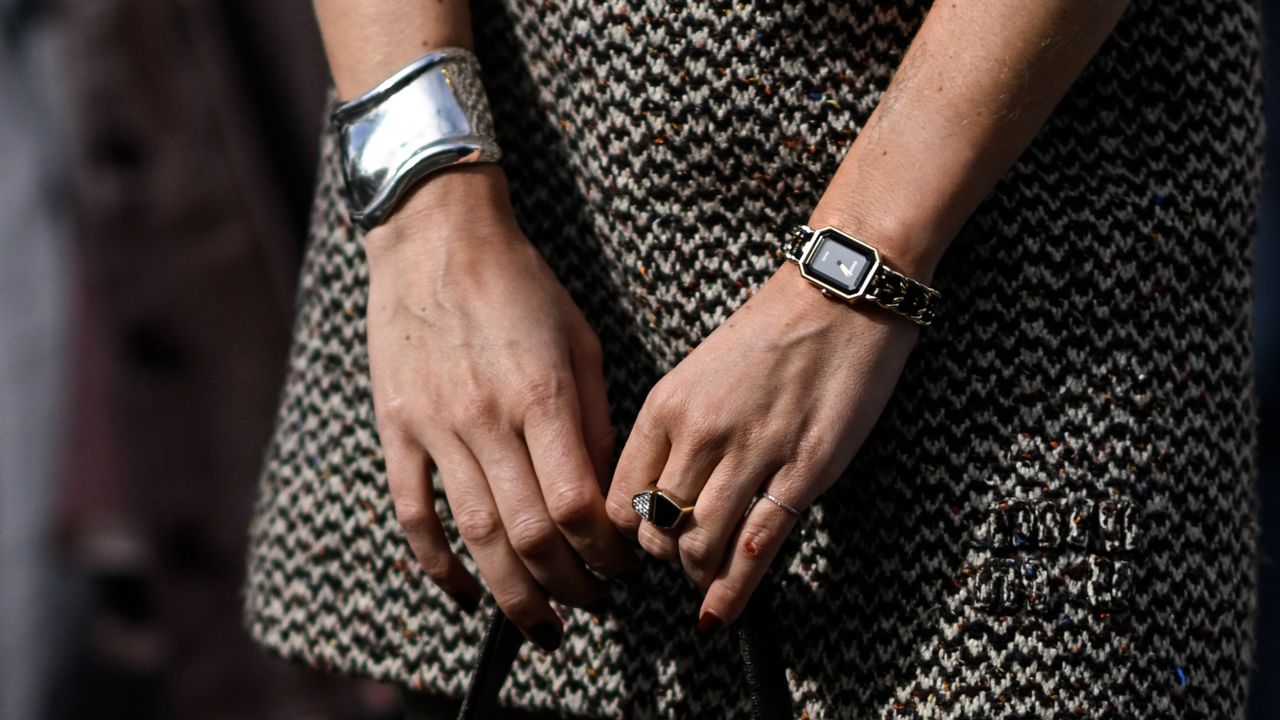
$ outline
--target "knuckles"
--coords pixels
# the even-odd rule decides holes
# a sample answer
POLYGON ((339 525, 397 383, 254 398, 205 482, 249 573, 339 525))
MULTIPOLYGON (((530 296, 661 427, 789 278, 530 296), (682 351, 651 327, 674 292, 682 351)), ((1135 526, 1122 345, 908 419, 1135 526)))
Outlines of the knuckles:
POLYGON ((694 529, 689 529, 679 536, 678 544, 682 562, 690 572, 691 578, 700 584, 701 578, 715 570, 712 566, 718 558, 717 550, 711 546, 707 533, 694 529))
POLYGON ((644 403, 643 408, 651 418, 659 424, 670 426, 682 420, 689 409, 690 399, 688 393, 680 388, 679 384, 671 381, 669 375, 658 382, 649 392, 644 403))
POLYGON ((409 402, 403 396, 395 396, 388 398, 384 398, 375 405, 376 425, 380 436, 389 437, 410 427, 413 413, 409 402))
POLYGON ((549 519, 545 519, 531 517, 520 520, 508 528, 508 537, 515 552, 523 558, 537 558, 544 557, 552 551, 556 544, 559 537, 559 532, 549 519))
POLYGON ((443 586, 451 579, 453 566, 451 557, 441 552, 430 552, 417 555, 418 563, 426 575, 443 586))
POLYGON ((560 369, 537 372, 519 382, 516 393, 521 408, 527 414, 561 407, 564 400, 568 397, 573 386, 573 379, 560 369))
POLYGON ((638 535, 638 542, 644 550, 655 558, 670 562, 678 560, 679 554, 677 545, 671 538, 661 535, 659 531, 651 526, 641 525, 638 535))
POLYGON ((789 463, 800 475, 809 475, 818 471, 824 463, 826 456, 830 454, 830 439, 821 437, 812 432, 802 433, 802 434, 786 445, 790 448, 789 463))
POLYGON ((486 509, 476 508, 469 508, 457 511, 454 517, 455 525, 460 536, 469 543, 487 544, 502 531, 502 524, 495 512, 486 509))
POLYGON ((549 514, 557 526, 573 528, 587 525, 595 514, 596 508, 595 497, 588 491, 578 487, 567 487, 553 493, 547 499, 549 514))
POLYGON ((701 457, 716 454, 726 446, 733 438, 734 428, 720 425, 715 418, 704 415, 687 417, 679 428, 677 435, 680 443, 686 447, 686 451, 691 455, 701 457))
POLYGON ((669 375, 651 390, 637 419, 637 428, 646 434, 657 435, 666 434, 694 455, 715 453, 733 444, 751 431, 751 419, 730 413, 726 408, 684 388, 682 384, 668 381, 669 375))
POLYGON ((478 392, 469 392, 462 399, 450 404, 454 409, 453 419, 456 427, 482 431, 489 431, 495 429, 501 422, 502 415, 500 403, 493 394, 478 392))
POLYGON ((639 521, 631 505, 630 497, 624 497, 623 493, 615 489, 611 491, 606 501, 606 512, 609 519, 616 527, 625 532, 633 532, 639 521))
POLYGON ((756 559, 764 557, 781 545, 786 536, 784 528, 775 523, 768 523, 758 522, 749 524, 743 528, 737 541, 737 550, 747 558, 756 559))
POLYGON ((416 504, 401 503, 395 506, 395 511, 398 523, 407 535, 415 535, 427 531, 435 519, 433 510, 416 504))
POLYGON ((503 427, 519 425, 525 418, 551 416, 566 409, 575 387, 574 378, 561 369, 522 373, 522 377, 507 378, 500 386, 488 385, 482 387, 469 382, 462 391, 462 397, 444 401, 446 406, 456 408, 452 420, 458 428, 489 432, 503 427))

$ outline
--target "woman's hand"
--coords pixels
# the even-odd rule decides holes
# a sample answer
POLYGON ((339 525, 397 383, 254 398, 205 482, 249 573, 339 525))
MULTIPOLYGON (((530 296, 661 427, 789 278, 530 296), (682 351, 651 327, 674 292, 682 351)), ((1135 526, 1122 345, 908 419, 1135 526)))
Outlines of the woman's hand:
POLYGON ((612 455, 614 437, 603 382, 599 342, 576 305, 514 221, 501 172, 495 165, 451 169, 423 183, 388 221, 365 237, 370 271, 368 346, 375 414, 397 516, 415 554, 429 576, 461 604, 473 608, 483 591, 451 550, 434 507, 429 465, 438 466, 458 530, 501 609, 536 643, 550 651, 559 645, 563 627, 548 598, 584 608, 608 597, 602 582, 587 569, 611 576, 637 563, 606 515, 602 486, 612 455))
MULTIPOLYGON (((874 306, 850 308, 820 297, 789 263, 651 391, 619 460, 608 502, 610 518, 656 556, 679 560, 696 584, 707 589, 698 624, 705 626, 734 621, 796 520, 778 505, 760 501, 743 520, 741 516, 760 488, 802 509, 830 485, 855 454, 884 407, 919 332, 909 321, 874 306), (690 522, 674 536, 636 518, 629 498, 660 476, 659 486, 696 503, 690 522)), ((933 4, 875 110, 859 132, 810 219, 810 226, 835 225, 875 240, 902 272, 925 283, 951 240, 1031 140, 1068 87, 1119 20, 1130 0, 1083 3, 1061 0, 1026 3, 974 0, 933 4), (982 42, 973 42, 973 28, 984 28, 982 42)))
POLYGON ((772 501, 751 502, 761 489, 797 508, 805 508, 838 478, 875 424, 919 335, 912 322, 871 304, 855 308, 825 298, 788 262, 749 300, 657 384, 648 395, 620 457, 608 499, 610 519, 656 557, 677 562, 705 594, 697 625, 705 631, 735 621, 797 519, 772 501), (639 519, 630 506, 631 496, 656 480, 659 487, 695 504, 691 517, 671 532, 639 519))

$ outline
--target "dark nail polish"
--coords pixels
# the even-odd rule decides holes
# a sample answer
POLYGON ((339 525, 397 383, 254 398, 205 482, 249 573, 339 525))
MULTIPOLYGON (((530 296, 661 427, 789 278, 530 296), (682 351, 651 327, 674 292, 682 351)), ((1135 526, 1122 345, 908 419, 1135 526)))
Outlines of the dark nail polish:
POLYGON ((713 610, 704 610, 699 617, 698 625, 698 629, 703 632, 712 632, 722 628, 722 620, 713 610))
POLYGON ((471 613, 475 612, 479 605, 479 600, 475 596, 460 592, 449 592, 448 594, 455 603, 466 612, 471 613))
POLYGON ((532 641, 547 652, 553 652, 560 646, 562 639, 562 632, 553 624, 548 622, 537 625, 530 629, 529 634, 532 641))

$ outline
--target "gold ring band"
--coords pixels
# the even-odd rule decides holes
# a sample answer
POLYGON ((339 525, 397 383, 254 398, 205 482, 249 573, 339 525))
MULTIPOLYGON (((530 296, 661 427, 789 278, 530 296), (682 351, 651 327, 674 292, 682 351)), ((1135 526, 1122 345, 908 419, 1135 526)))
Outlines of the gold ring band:
POLYGON ((641 519, 667 530, 676 528, 693 511, 693 505, 666 491, 651 485, 651 489, 634 494, 631 501, 632 508, 641 519))

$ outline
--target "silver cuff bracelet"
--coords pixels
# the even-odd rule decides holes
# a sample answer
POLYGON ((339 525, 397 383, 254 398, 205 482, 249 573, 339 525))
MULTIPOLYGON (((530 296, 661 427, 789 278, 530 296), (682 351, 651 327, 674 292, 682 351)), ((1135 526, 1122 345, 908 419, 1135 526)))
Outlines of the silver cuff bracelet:
POLYGON ((352 221, 367 231, 381 223, 408 189, 429 173, 454 164, 497 161, 502 155, 494 137, 492 120, 482 84, 478 59, 468 50, 449 46, 422 56, 368 92, 336 107, 330 117, 337 131, 352 221))

